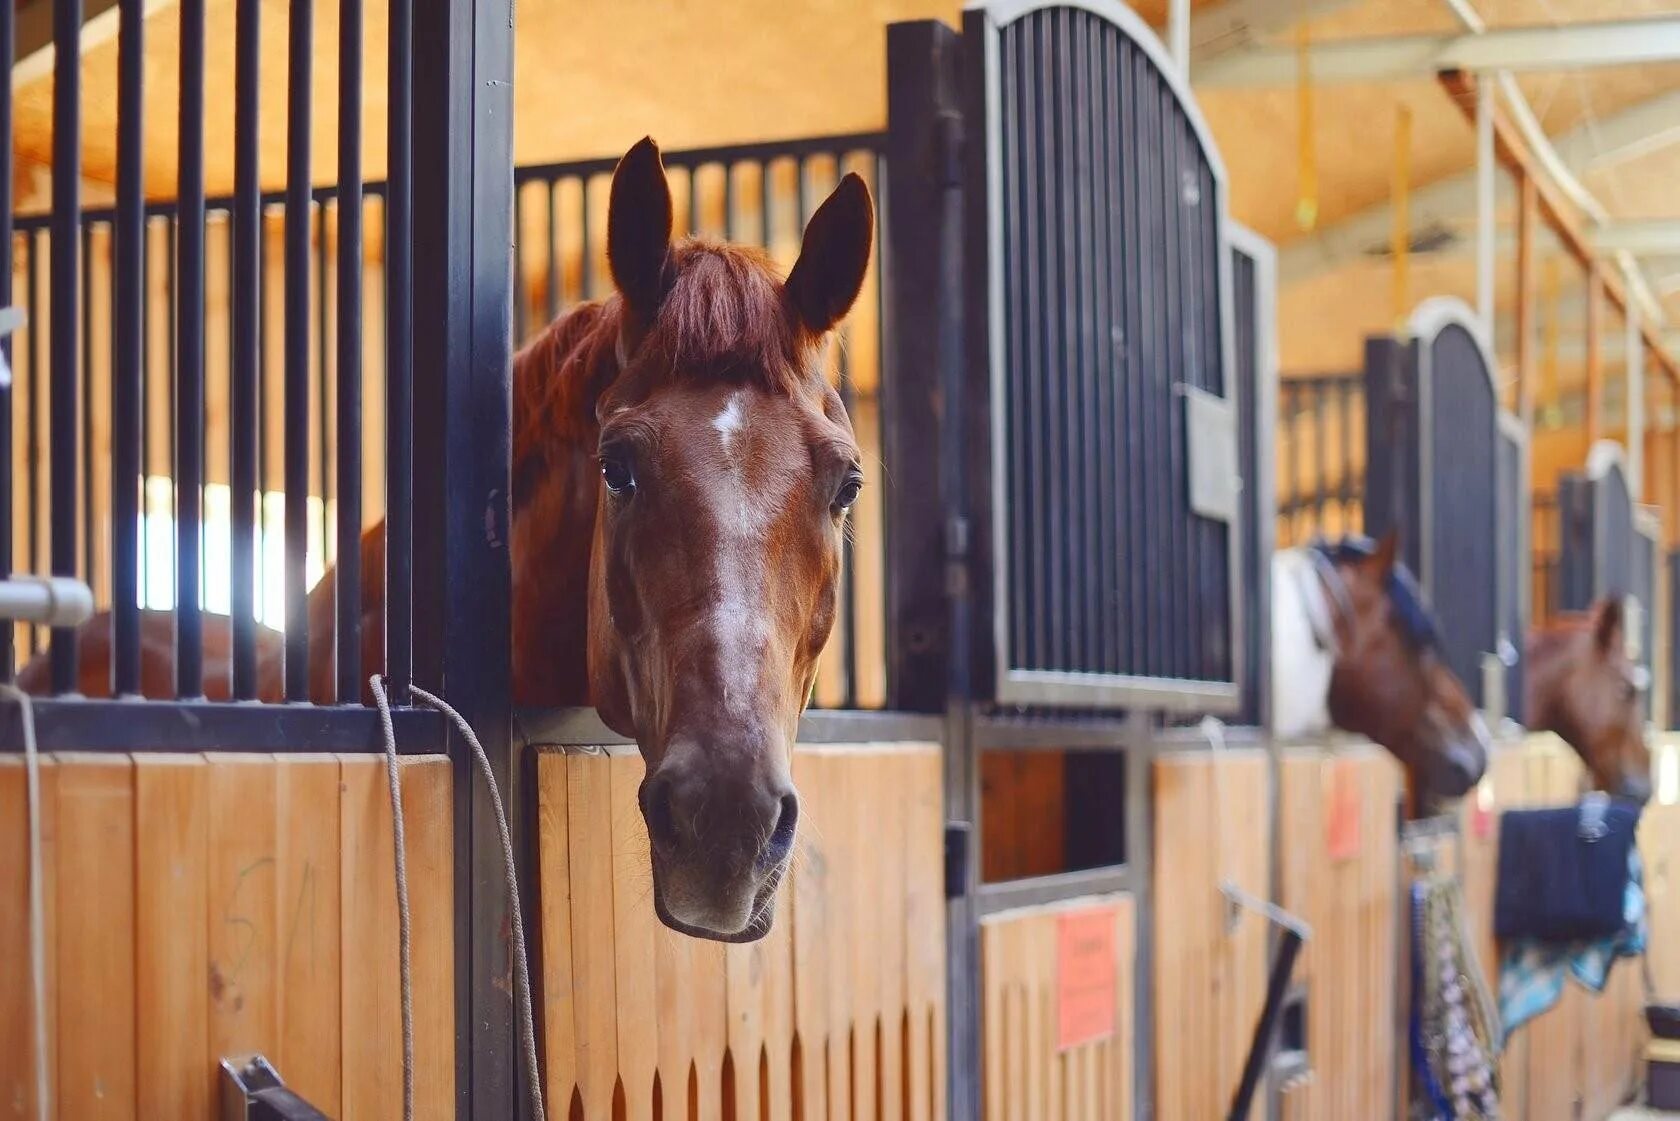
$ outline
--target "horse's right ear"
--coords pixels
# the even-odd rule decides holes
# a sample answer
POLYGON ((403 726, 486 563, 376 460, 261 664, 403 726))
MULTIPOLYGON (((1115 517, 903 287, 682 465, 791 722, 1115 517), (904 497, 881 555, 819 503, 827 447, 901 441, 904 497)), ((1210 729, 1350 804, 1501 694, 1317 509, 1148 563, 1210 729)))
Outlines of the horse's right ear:
POLYGON ((658 147, 650 137, 644 137, 621 158, 614 172, 610 195, 607 235, 607 256, 615 284, 643 327, 650 322, 662 298, 673 220, 672 202, 658 147))
POLYGON ((1397 561, 1399 545, 1399 538, 1396 530, 1390 529, 1381 537, 1372 555, 1374 564, 1380 574, 1386 575, 1393 570, 1397 561))
POLYGON ((1608 655, 1619 649, 1623 639, 1623 605, 1620 595, 1611 595, 1599 601, 1593 622, 1594 642, 1600 653, 1608 655))

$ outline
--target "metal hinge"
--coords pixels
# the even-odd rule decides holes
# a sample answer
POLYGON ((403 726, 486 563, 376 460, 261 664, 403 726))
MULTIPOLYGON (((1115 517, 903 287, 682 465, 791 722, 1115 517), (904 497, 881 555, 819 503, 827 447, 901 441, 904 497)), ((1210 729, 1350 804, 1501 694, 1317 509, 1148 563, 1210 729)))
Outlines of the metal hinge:
POLYGON ((328 1116, 285 1087, 277 1071, 261 1054, 221 1060, 219 1121, 332 1121, 328 1116))
POLYGON ((947 899, 957 898, 964 895, 967 889, 972 829, 968 822, 948 822, 945 827, 944 838, 945 860, 945 894, 947 899))

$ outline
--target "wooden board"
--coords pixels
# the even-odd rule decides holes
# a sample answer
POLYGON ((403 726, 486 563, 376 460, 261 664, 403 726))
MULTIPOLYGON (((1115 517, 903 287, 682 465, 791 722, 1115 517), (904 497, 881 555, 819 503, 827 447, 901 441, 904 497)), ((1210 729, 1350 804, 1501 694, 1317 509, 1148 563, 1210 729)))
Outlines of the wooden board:
POLYGON ((454 902, 453 789, 451 761, 445 756, 405 756, 400 767, 402 804, 405 820, 412 937, 411 956, 414 1032, 416 1114, 425 1117, 449 1117, 455 1108, 454 902))
POLYGON ((341 944, 345 949, 342 976, 343 1111, 346 1117, 388 1117, 400 1115, 402 1099, 399 945, 399 918, 393 883, 394 852, 389 788, 384 760, 376 756, 340 756, 340 900, 341 944))
POLYGON ((278 1047, 286 1063, 280 1069, 289 1086, 330 1115, 342 1108, 342 967, 343 959, 340 761, 335 755, 280 755, 274 763, 277 909, 278 918, 277 977, 278 1047))
MULTIPOLYGON (((20 757, 0 757, 0 968, 4 981, 0 987, 0 1104, 13 1104, 19 1117, 33 1117, 37 1108, 36 1012, 30 968, 30 872, 26 770, 20 757)), ((42 759, 39 777, 42 855, 46 977, 45 1034, 48 1051, 46 1067, 48 1094, 56 1096, 57 980, 57 898, 52 888, 56 880, 58 851, 58 767, 52 759, 42 759)))
POLYGON ((139 1117, 207 1118, 212 1104, 210 1081, 203 1076, 204 1057, 209 1051, 208 1005, 204 987, 209 968, 207 909, 209 838, 208 770, 201 756, 137 755, 135 759, 135 865, 137 886, 134 937, 137 984, 137 1113, 139 1117))
POLYGON ((56 871, 58 962, 58 1112, 63 1118, 114 1119, 136 1117, 135 968, 133 938, 135 912, 133 764, 127 757, 61 756, 58 785, 58 857, 56 871))
MULTIPOLYGON (((1132 1118, 1130 1054, 1134 1043, 1130 1013, 1135 955, 1135 903, 1130 895, 1108 895, 1001 913, 987 918, 981 924, 982 1102, 985 1121, 1099 1121, 1132 1118), (1115 989, 1116 1028, 1111 1036, 1059 1050, 1056 1026, 1059 921, 1063 915, 1095 906, 1114 907, 1115 989)), ((1162 1110, 1158 1117, 1179 1116, 1162 1110)))

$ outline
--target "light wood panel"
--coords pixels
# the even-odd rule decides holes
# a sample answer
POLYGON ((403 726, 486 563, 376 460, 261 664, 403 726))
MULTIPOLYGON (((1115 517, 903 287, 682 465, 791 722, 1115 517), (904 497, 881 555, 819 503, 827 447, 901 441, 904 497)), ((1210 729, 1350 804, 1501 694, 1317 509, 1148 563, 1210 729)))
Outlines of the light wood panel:
MULTIPOLYGON (((992 915, 981 923, 982 1104, 984 1121, 1125 1121, 1133 1116, 1131 1060, 1135 1041, 1132 1025, 1136 923, 1135 902, 1129 894, 1086 898, 992 915), (1063 915, 1097 906, 1114 908, 1116 1029, 1106 1037, 1060 1051, 1057 1036, 1058 926, 1063 915)), ((1175 1114, 1157 1110, 1164 1121, 1175 1114)))
POLYGON ((1162 1119, 1224 1116, 1235 1091, 1265 993, 1267 928, 1264 916, 1230 907, 1220 889, 1227 880, 1256 899, 1268 894, 1268 784, 1264 752, 1232 749, 1219 761, 1205 751, 1178 753, 1158 759, 1154 768, 1156 882, 1162 886, 1154 901, 1155 1087, 1158 1114, 1162 1119))
MULTIPOLYGON (((48 940, 48 1025, 57 1118, 211 1121, 217 1062, 223 1055, 260 1051, 312 1102, 347 1120, 395 1115, 387 1089, 400 1086, 400 1053, 384 1044, 399 1036, 399 1012, 389 795, 381 759, 363 755, 340 763, 331 757, 64 755, 44 759, 42 813, 48 940)), ((419 1117, 443 1117, 453 1110, 454 1035, 450 768, 442 757, 413 757, 401 764, 413 913, 419 1117)), ((0 1101, 7 1116, 33 1117, 32 1001, 28 994, 27 817, 21 759, 0 758, 0 1047, 0 1101)))
POLYGON ((939 757, 928 745, 799 748, 793 770, 802 800, 799 851, 779 897, 772 933, 756 944, 725 947, 676 935, 658 925, 653 912, 646 837, 634 797, 644 769, 638 757, 545 753, 538 759, 544 1042, 551 1119, 651 1116, 656 1091, 665 1118, 938 1118, 943 1062, 943 919, 939 757))

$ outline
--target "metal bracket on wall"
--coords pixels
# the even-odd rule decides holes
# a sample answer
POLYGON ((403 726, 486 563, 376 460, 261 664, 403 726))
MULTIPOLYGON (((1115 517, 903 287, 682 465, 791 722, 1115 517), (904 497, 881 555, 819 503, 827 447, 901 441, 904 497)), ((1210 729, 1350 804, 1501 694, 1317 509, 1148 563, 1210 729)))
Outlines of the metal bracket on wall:
POLYGON ((285 1086, 278 1072, 261 1054, 221 1059, 221 1068, 218 1121, 332 1121, 327 1116, 285 1086))

